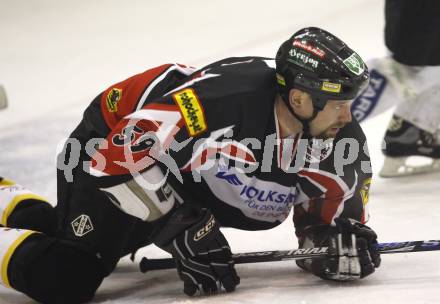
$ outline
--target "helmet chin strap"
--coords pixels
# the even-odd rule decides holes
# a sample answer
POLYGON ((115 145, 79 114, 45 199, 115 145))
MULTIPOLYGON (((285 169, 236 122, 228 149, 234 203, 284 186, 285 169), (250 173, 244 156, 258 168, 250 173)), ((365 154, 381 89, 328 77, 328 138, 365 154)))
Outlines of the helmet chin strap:
POLYGON ((310 122, 316 117, 320 110, 317 107, 313 106, 313 112, 311 117, 309 118, 303 118, 301 117, 296 113, 295 112, 286 98, 282 96, 282 99, 286 105, 289 111, 294 117, 300 121, 303 127, 303 138, 310 139, 313 137, 310 133, 310 122))

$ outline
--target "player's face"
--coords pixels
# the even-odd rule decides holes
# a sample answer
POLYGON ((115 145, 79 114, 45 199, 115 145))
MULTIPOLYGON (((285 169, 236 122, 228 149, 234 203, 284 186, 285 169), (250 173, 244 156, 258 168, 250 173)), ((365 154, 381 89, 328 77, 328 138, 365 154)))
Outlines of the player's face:
POLYGON ((325 139, 330 138, 334 138, 340 130, 342 128, 348 123, 352 121, 352 117, 350 109, 351 104, 351 100, 329 100, 323 110, 319 112, 315 119, 310 122, 310 132, 313 137, 325 139))

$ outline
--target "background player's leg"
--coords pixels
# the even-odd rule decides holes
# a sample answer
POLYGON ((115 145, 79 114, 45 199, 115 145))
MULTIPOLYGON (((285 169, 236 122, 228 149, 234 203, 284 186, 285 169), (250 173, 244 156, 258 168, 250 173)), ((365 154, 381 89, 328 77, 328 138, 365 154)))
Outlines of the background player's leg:
POLYGON ((385 177, 389 177, 413 174, 440 170, 440 135, 439 131, 440 121, 440 87, 438 80, 440 77, 440 67, 435 66, 431 67, 413 67, 401 65, 406 69, 408 93, 404 101, 398 104, 385 135, 385 146, 383 150, 385 157, 384 165, 379 175, 385 177), (413 156, 421 156, 426 157, 424 161, 414 159, 413 156))
POLYGON ((439 81, 440 77, 440 66, 413 67, 409 66, 404 66, 408 71, 407 87, 409 92, 403 102, 398 104, 394 114, 404 119, 422 129, 432 134, 438 130, 440 123, 440 85, 439 81))

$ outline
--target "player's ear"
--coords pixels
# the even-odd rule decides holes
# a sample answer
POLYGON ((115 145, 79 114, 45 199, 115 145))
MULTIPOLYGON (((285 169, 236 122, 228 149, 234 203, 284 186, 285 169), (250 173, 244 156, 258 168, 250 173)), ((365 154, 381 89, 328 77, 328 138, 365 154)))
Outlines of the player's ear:
POLYGON ((289 93, 289 103, 293 109, 299 109, 303 106, 304 102, 303 92, 297 89, 291 89, 289 93))

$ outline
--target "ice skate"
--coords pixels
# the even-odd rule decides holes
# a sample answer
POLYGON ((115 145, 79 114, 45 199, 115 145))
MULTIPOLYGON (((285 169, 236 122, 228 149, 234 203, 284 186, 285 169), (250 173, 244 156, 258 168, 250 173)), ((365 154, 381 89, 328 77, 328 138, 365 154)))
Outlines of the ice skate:
POLYGON ((440 171, 440 145, 438 135, 430 133, 421 129, 407 121, 395 115, 394 115, 389 127, 384 137, 385 145, 383 151, 385 158, 384 164, 379 174, 382 177, 394 177, 433 172, 440 171))

